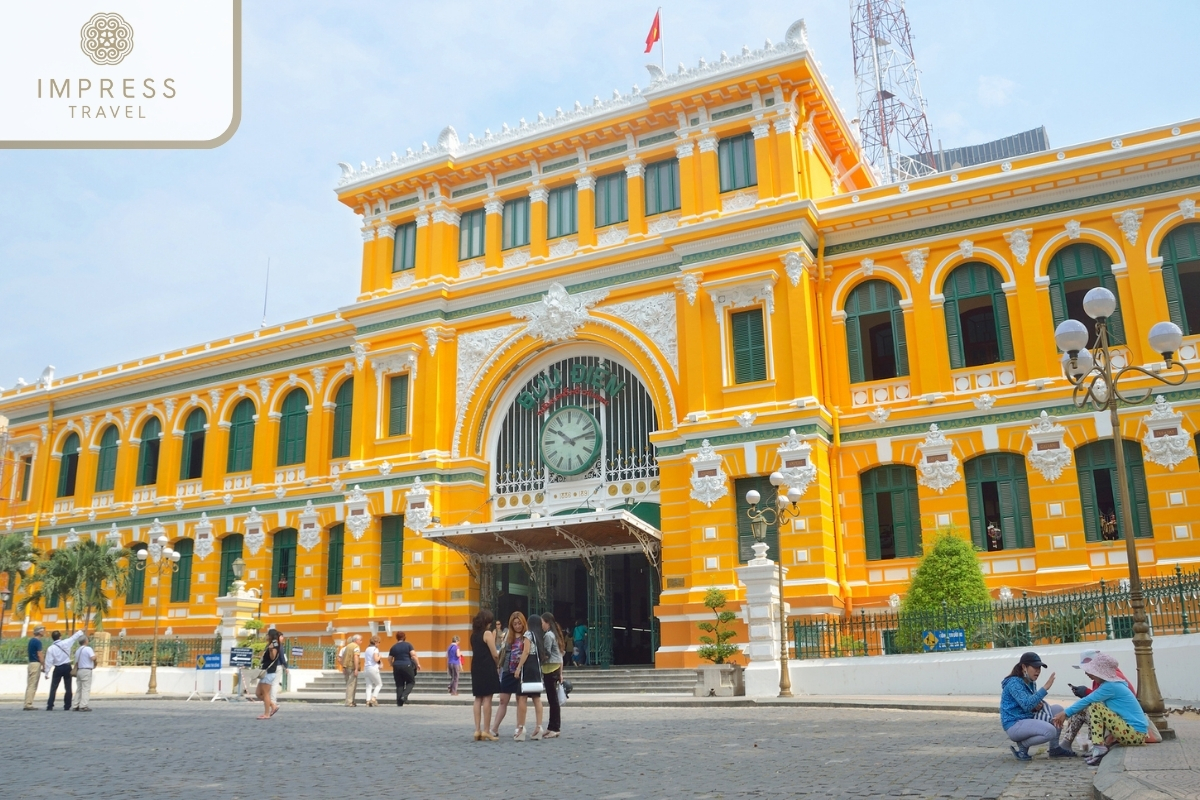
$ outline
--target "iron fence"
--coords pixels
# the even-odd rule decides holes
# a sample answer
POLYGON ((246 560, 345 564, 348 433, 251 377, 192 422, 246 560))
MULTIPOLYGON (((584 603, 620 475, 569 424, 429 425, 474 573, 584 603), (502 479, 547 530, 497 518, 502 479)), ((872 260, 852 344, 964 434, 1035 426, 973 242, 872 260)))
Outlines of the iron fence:
MULTIPOLYGON (((931 631, 962 630, 966 649, 1001 648, 1133 638, 1133 615, 1127 579, 1115 584, 1102 581, 1096 586, 1049 595, 1016 597, 976 606, 963 606, 902 613, 894 609, 863 611, 849 618, 835 615, 806 615, 792 618, 793 656, 798 659, 883 655, 921 652, 926 648, 925 636, 931 631)), ((1200 571, 1184 573, 1177 564, 1174 574, 1143 579, 1143 592, 1153 637, 1197 632, 1200 621, 1200 571)))
MULTIPOLYGON (((159 637, 157 648, 157 665, 167 667, 195 667, 197 656, 221 652, 221 636, 197 637, 159 637)), ((152 637, 132 637, 118 636, 111 639, 107 648, 97 648, 98 666, 150 666, 153 657, 154 645, 152 637)))

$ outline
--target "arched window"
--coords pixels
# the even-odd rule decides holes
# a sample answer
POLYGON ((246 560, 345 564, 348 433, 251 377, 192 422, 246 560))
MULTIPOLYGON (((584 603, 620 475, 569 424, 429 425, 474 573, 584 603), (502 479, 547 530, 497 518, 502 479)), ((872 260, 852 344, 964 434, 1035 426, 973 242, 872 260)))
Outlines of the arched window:
POLYGON ((129 581, 125 601, 126 605, 140 605, 144 599, 145 572, 136 568, 138 552, 147 549, 147 545, 143 543, 134 543, 129 548, 130 554, 129 558, 130 566, 128 573, 129 581))
POLYGON ((243 534, 231 534, 224 537, 221 541, 221 553, 219 583, 219 594, 223 596, 228 595, 235 578, 233 570, 233 565, 236 560, 242 557, 243 549, 243 534))
POLYGON ((887 465, 868 470, 860 475, 867 560, 875 560, 910 557, 922 555, 920 515, 915 468, 905 465, 887 465))
POLYGON ((105 492, 114 490, 118 449, 118 431, 116 425, 109 425, 101 436, 95 485, 95 492, 105 492))
POLYGON ((846 317, 845 322, 851 383, 895 378, 909 373, 905 328, 899 293, 890 283, 878 280, 871 280, 857 286, 848 296, 845 307, 846 317))
POLYGON ((155 417, 151 417, 143 424, 140 435, 139 456, 136 485, 140 486, 156 484, 157 480, 162 428, 159 420, 155 417))
MULTIPOLYGON (((1110 257, 1102 250, 1091 243, 1079 243, 1067 247, 1055 254, 1050 263, 1048 270, 1050 281, 1050 298, 1055 327, 1069 317, 1083 323, 1089 330, 1089 349, 1095 345, 1095 322, 1083 310, 1083 298, 1091 288, 1103 286, 1119 297, 1110 257)), ((1109 321, 1110 344, 1121 344, 1125 341, 1119 300, 1117 308, 1109 321)))
POLYGON ((249 398, 244 398, 235 406, 231 415, 227 461, 227 472, 233 473, 250 471, 252 467, 255 426, 255 405, 249 398))
POLYGON ((194 545, 192 539, 181 539, 172 546, 181 555, 178 564, 178 570, 172 574, 170 596, 170 603, 187 603, 190 599, 190 586, 194 545))
POLYGON ((344 533, 344 523, 337 523, 329 528, 327 579, 326 594, 331 595, 342 595, 343 587, 344 533))
MULTIPOLYGON (((1125 534, 1117 476, 1114 445, 1111 439, 1104 439, 1081 446, 1074 451, 1081 499, 1083 521, 1087 541, 1123 539, 1125 534)), ((1153 537, 1153 532, 1140 442, 1123 439, 1123 452, 1125 461, 1127 486, 1131 491, 1134 505, 1132 516, 1135 537, 1153 537)))
POLYGON ((988 551, 1028 548, 1034 547, 1033 529, 1024 456, 1011 453, 995 453, 978 456, 965 462, 964 467, 968 497, 968 507, 972 539, 977 548, 988 551))
POLYGON ((1159 255, 1163 258, 1162 275, 1171 320, 1181 328, 1185 335, 1200 334, 1200 224, 1187 224, 1174 229, 1169 233, 1160 246, 1159 255))
POLYGON ((282 466, 301 463, 305 461, 308 413, 306 407, 308 403, 308 396, 302 388, 295 388, 285 398, 282 405, 278 449, 277 465, 282 466))
POLYGON ((297 530, 290 528, 285 528, 275 533, 273 537, 273 553, 271 597, 294 597, 295 591, 297 530))
POLYGON ((206 415, 202 408, 195 408, 188 416, 185 422, 180 465, 180 480, 187 480, 201 478, 203 471, 203 461, 205 441, 206 415))
POLYGON ((340 458, 349 456, 350 448, 353 402, 353 378, 347 378, 339 387, 334 399, 335 407, 334 412, 332 447, 331 458, 340 458))
POLYGON ((942 288, 945 299, 943 307, 948 337, 951 366, 955 369, 1009 361, 1014 359, 1007 303, 1000 274, 988 264, 975 262, 960 265, 951 272, 942 288))
POLYGON ((57 497, 71 497, 75 495, 78 469, 80 442, 79 436, 73 432, 64 440, 61 457, 57 497))

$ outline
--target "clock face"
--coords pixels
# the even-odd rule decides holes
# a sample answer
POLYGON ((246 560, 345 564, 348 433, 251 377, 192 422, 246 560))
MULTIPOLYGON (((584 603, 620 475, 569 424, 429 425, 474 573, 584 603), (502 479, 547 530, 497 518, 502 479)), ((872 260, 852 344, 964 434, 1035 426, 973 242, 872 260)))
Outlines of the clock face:
POLYGON ((540 445, 542 459, 551 470, 560 475, 569 476, 581 474, 590 468, 599 456, 602 438, 599 423, 591 413, 579 406, 566 406, 551 413, 541 428, 540 445))

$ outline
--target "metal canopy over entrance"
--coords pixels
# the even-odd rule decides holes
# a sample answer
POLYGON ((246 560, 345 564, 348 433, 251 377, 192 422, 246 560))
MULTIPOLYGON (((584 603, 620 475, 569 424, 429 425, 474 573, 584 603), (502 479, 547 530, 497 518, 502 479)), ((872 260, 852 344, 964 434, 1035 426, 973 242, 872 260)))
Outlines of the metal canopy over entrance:
POLYGON ((651 657, 657 645, 656 625, 652 618, 652 606, 656 602, 660 578, 659 556, 661 544, 661 531, 624 508, 567 515, 513 520, 426 530, 424 536, 461 554, 480 589, 480 606, 500 611, 497 601, 497 575, 508 575, 508 565, 521 564, 532 585, 529 610, 544 611, 553 610, 552 577, 547 574, 547 563, 579 558, 587 574, 587 618, 589 661, 605 666, 612 663, 614 624, 613 617, 613 579, 608 562, 610 557, 643 556, 650 572, 646 614, 651 629, 648 645, 651 657))

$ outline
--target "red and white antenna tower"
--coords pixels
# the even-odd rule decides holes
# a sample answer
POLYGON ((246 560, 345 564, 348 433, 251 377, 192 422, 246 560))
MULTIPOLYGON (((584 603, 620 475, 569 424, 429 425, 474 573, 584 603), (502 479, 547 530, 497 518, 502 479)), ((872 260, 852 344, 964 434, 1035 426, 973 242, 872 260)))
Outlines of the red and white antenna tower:
POLYGON ((860 134, 865 155, 882 181, 895 182, 936 172, 931 136, 912 46, 910 27, 902 0, 851 0, 851 28, 860 134))

